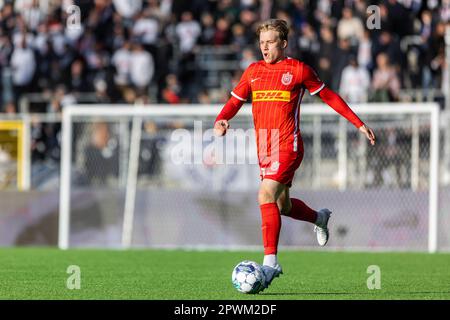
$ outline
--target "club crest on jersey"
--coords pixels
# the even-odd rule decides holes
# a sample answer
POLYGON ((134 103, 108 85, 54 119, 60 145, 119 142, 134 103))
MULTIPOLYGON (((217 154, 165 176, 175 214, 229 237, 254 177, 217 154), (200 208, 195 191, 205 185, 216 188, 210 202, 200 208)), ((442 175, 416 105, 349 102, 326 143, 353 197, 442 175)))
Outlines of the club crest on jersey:
POLYGON ((282 76, 281 81, 283 85, 288 85, 292 82, 293 74, 288 71, 289 72, 284 73, 282 76))

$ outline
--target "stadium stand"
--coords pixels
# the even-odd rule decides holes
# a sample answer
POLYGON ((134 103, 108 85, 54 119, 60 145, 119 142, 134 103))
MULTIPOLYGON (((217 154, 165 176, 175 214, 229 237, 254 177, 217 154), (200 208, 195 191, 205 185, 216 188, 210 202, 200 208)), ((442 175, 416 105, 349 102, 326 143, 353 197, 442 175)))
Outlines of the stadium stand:
MULTIPOLYGON (((22 112, 60 114, 65 105, 73 103, 132 103, 138 98, 143 102, 172 104, 183 103, 223 104, 242 72, 250 63, 259 59, 254 31, 259 21, 274 17, 286 19, 291 26, 289 54, 312 65, 326 83, 351 103, 372 102, 439 102, 444 109, 445 26, 450 23, 450 1, 374 1, 242 0, 139 0, 131 1, 109 0, 0 0, 0 113, 12 114, 22 112), (374 4, 379 6, 383 29, 368 31, 364 24, 368 16, 367 7, 374 4), (67 10, 72 5, 79 6, 81 15, 80 29, 65 28, 70 14, 67 10)), ((59 163, 59 124, 40 123, 33 122, 32 159, 59 163)), ((313 97, 305 96, 305 102, 312 102, 313 97)))

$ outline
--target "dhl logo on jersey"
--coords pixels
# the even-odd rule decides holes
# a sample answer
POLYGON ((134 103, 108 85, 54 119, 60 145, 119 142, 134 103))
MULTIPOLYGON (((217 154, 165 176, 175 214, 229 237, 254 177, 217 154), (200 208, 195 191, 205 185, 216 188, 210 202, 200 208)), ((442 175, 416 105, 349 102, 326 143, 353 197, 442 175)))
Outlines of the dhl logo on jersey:
POLYGON ((253 91, 252 98, 253 101, 290 101, 291 96, 290 91, 274 90, 262 90, 258 91, 253 91))

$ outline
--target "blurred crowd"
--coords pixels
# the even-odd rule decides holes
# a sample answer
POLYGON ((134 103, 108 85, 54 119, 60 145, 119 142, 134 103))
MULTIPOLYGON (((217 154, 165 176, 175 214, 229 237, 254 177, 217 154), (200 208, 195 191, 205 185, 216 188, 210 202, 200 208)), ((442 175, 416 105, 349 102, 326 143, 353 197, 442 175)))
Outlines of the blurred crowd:
MULTIPOLYGON (((138 98, 145 102, 158 103, 219 103, 228 99, 229 91, 238 80, 242 71, 252 62, 260 59, 254 30, 260 21, 275 17, 287 20, 290 26, 288 54, 313 66, 325 82, 350 102, 381 101, 397 101, 401 88, 427 88, 442 89, 445 66, 445 28, 450 23, 450 0, 393 0, 375 1, 353 0, 278 0, 132 0, 0 0, 0 60, 1 112, 17 113, 20 97, 25 93, 38 92, 52 101, 39 112, 58 112, 64 104, 75 101, 84 92, 94 93, 92 103, 132 103, 138 98), (218 81, 214 89, 206 79, 208 71, 200 66, 198 58, 205 46, 212 48, 227 48, 226 55, 220 56, 221 61, 237 62, 235 70, 226 70, 229 81, 218 81), (372 14, 379 14, 380 29, 368 29, 366 23, 372 14), (76 10, 71 10, 71 5, 78 5, 80 16, 77 26, 76 10), (375 12, 366 9, 371 5, 377 5, 375 12)), ((207 58, 214 64, 214 54, 207 58)))
MULTIPOLYGON (((89 103, 162 103, 167 104, 190 103, 224 103, 246 67, 260 58, 255 31, 260 22, 270 18, 282 18, 290 25, 288 55, 310 64, 329 87, 338 92, 350 103, 400 101, 402 88, 442 92, 449 77, 445 63, 445 33, 450 24, 450 0, 276 0, 0 0, 0 113, 14 114, 21 111, 21 98, 30 93, 38 93, 41 102, 29 111, 58 114, 65 105, 76 102, 89 103)), ((60 123, 46 124, 35 121, 31 127, 33 160, 50 158, 58 162, 60 123)), ((104 159, 113 150, 108 126, 98 125, 92 128, 92 145, 104 159)))

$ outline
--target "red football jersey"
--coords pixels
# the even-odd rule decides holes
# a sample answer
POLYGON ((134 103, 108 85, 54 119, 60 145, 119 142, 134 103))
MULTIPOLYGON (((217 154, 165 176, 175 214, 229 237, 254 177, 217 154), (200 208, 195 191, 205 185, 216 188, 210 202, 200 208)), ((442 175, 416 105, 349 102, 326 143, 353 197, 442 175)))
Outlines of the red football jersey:
MULTIPOLYGON (((233 118, 243 104, 250 96, 252 100, 252 109, 257 140, 258 155, 260 160, 280 152, 288 153, 297 152, 303 152, 303 145, 300 133, 300 106, 302 98, 307 89, 313 96, 325 88, 325 84, 321 81, 315 71, 308 65, 295 59, 287 57, 277 63, 271 64, 266 63, 262 60, 251 64, 244 72, 238 84, 231 93, 233 97, 226 104, 216 119, 216 121, 223 119, 228 120, 233 118)), ((340 97, 329 89, 325 89, 321 97, 324 101, 358 128, 364 124, 358 117, 340 97)))
POLYGON ((298 152, 302 147, 300 132, 300 104, 306 88, 313 95, 319 92, 325 85, 308 65, 289 57, 275 64, 269 64, 261 60, 250 65, 243 74, 240 81, 231 93, 236 98, 242 101, 246 101, 251 93, 253 117, 257 140, 258 154, 269 156, 275 152, 298 152))

